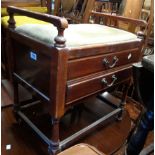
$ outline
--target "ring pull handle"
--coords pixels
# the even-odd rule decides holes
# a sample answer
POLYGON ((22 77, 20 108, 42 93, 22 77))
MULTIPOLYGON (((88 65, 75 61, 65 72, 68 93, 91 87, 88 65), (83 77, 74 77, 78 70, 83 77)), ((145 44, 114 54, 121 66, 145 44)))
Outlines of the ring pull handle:
POLYGON ((105 58, 104 57, 103 62, 108 68, 112 68, 115 67, 117 62, 118 62, 119 58, 118 60, 117 56, 114 56, 113 59, 112 63, 113 62, 111 65, 107 58, 105 58))
POLYGON ((109 87, 113 86, 113 85, 117 79, 118 78, 114 75, 112 75, 112 79, 113 79, 111 83, 109 85, 108 82, 106 79, 107 78, 102 78, 101 82, 107 86, 109 87))

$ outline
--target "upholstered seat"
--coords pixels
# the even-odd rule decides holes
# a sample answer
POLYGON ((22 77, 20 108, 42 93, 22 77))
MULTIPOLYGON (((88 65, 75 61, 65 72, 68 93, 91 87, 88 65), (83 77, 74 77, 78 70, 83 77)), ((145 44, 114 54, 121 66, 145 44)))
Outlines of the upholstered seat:
MULTIPOLYGON (((41 13, 47 13, 48 11, 47 12, 47 7, 22 7, 23 9, 27 9, 27 10, 41 13)), ((8 16, 8 13, 6 8, 1 8, 1 17, 8 16)))
MULTIPOLYGON (((30 17, 24 16, 15 16, 16 26, 20 26, 28 23, 35 24, 49 24, 45 22, 40 20, 35 19, 30 17)), ((1 18, 1 23, 3 27, 7 28, 8 26, 8 24, 9 16, 6 16, 1 18)))
MULTIPOLYGON (((68 28, 65 30, 64 35, 66 42, 67 47, 76 47, 89 45, 110 44, 116 44, 122 42, 129 42, 134 41, 138 39, 136 35, 126 31, 102 25, 96 24, 69 24, 68 28)), ((58 31, 57 33, 57 28, 50 24, 45 25, 35 24, 26 24, 16 28, 16 31, 23 34, 50 45, 54 44, 54 39, 57 35, 58 31)))

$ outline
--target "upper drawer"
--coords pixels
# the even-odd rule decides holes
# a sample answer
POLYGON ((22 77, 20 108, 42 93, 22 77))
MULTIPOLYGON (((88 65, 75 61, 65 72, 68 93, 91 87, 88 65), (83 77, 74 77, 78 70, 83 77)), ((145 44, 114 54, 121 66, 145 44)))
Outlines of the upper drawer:
POLYGON ((102 55, 90 57, 73 60, 69 61, 68 64, 68 80, 83 76, 94 73, 102 71, 116 67, 132 63, 138 61, 140 57, 140 51, 137 50, 139 49, 135 49, 131 50, 128 50, 120 52, 118 52, 102 55))
POLYGON ((104 89, 115 85, 119 83, 130 79, 132 74, 131 70, 131 66, 127 66, 129 67, 124 67, 118 70, 118 68, 116 71, 116 69, 111 72, 105 73, 106 72, 102 72, 95 74, 94 74, 80 78, 73 80, 71 80, 67 82, 66 99, 66 103, 68 104, 72 103, 72 102, 80 99, 85 97, 96 93, 104 89))

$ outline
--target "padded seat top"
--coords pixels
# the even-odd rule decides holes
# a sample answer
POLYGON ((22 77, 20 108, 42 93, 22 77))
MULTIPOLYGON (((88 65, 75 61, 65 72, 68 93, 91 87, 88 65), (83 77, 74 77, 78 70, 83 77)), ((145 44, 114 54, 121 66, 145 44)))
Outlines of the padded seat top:
MULTIPOLYGON (((25 16, 14 16, 16 22, 16 26, 20 26, 28 23, 35 24, 49 24, 49 23, 39 20, 29 17, 25 16)), ((1 18, 1 23, 4 28, 7 28, 8 26, 8 24, 9 16, 5 16, 1 18)))
MULTIPOLYGON (((76 47, 90 45, 111 44, 115 44, 125 42, 129 42, 137 40, 139 40, 136 35, 126 31, 110 27, 102 25, 96 24, 69 24, 68 28, 64 30, 64 36, 66 40, 66 46, 69 47, 76 47)), ((42 25, 38 24, 26 24, 21 26, 20 26, 15 29, 17 32, 22 34, 39 41, 45 43, 49 45, 53 45, 54 43, 54 38, 58 35, 57 28, 55 27, 51 24, 42 25)))
MULTIPOLYGON (((37 6, 39 7, 20 7, 23 9, 27 9, 27 10, 41 13, 47 13, 47 7, 41 7, 37 6)), ((1 8, 1 17, 8 16, 7 8, 1 8)))

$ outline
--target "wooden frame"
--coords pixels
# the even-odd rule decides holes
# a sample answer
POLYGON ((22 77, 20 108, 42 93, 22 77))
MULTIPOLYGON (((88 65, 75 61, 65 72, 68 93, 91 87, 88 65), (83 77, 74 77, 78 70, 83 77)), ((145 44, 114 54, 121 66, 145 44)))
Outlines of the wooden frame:
MULTIPOLYGON (((140 60, 141 56, 142 40, 138 40, 130 42, 123 42, 119 44, 98 45, 94 46, 94 45, 72 48, 67 48, 65 44, 64 31, 68 26, 67 19, 50 15, 46 15, 34 13, 13 7, 9 7, 8 10, 10 18, 9 21, 9 49, 12 54, 11 60, 13 65, 12 70, 14 89, 14 111, 16 116, 22 118, 41 138, 48 146, 50 154, 57 154, 60 150, 69 145, 89 132, 101 125, 106 120, 117 115, 121 118, 126 98, 128 88, 130 84, 131 74, 131 64, 140 60), (83 99, 90 96, 97 94, 120 83, 124 83, 126 85, 126 89, 123 93, 121 100, 118 106, 113 106, 115 107, 113 111, 90 125, 64 140, 60 142, 59 139, 59 122, 68 108, 69 108, 83 99), (48 109, 51 116, 52 123, 52 135, 50 139, 45 136, 28 118, 22 111, 24 107, 19 103, 18 94, 18 84, 25 86, 30 91, 34 91, 40 98, 48 103, 49 107, 48 109), (28 16, 51 23, 57 28, 58 34, 55 38, 55 44, 50 46, 20 34, 15 31, 14 13, 28 16), (26 65, 31 65, 32 62, 24 58, 22 53, 29 53, 31 50, 40 55, 40 62, 45 65, 39 64, 35 66, 35 70, 39 69, 42 73, 38 75, 32 74, 33 68, 29 67, 27 68, 26 65), (107 59, 111 59, 111 61, 115 61, 115 54, 121 59, 118 63, 105 63, 103 68, 103 60, 107 59), (125 55, 133 55, 131 61, 124 59, 125 55), (23 69, 27 70, 27 74, 22 74, 23 69), (80 66, 88 66, 86 69, 81 68, 80 66), (102 67, 101 68, 97 66, 98 61, 102 67), (94 65, 94 71, 89 66, 94 65), (105 81, 105 80, 110 81, 110 83, 105 81), (39 81, 45 81, 43 83, 39 81)), ((127 21, 137 25, 145 26, 145 22, 119 17, 118 18, 120 20, 127 21)), ((92 12, 93 15, 98 16, 108 16, 100 13, 92 12)), ((108 17, 118 19, 116 17, 110 16, 108 17)), ((27 106, 32 106, 29 102, 27 106)))

